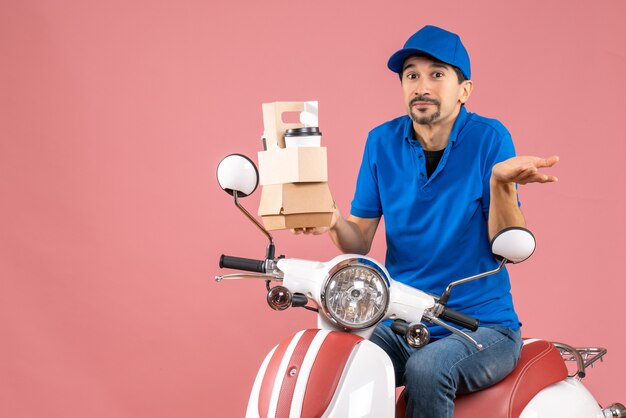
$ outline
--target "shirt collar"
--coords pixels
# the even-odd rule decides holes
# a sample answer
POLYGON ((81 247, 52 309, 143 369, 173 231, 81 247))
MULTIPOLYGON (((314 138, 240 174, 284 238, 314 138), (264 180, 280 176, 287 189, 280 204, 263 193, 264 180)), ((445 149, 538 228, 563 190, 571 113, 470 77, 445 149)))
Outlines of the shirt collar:
POLYGON ((452 129, 450 133, 449 140, 451 143, 455 143, 457 141, 459 134, 465 125, 467 121, 467 111, 465 105, 461 105, 461 107, 452 129))

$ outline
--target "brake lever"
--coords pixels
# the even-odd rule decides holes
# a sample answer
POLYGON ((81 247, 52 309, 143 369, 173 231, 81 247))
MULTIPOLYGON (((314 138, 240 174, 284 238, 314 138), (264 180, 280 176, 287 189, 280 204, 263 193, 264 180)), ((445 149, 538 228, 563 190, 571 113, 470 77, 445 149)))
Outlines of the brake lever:
POLYGON ((272 274, 264 274, 260 273, 256 274, 240 273, 233 273, 235 274, 215 275, 215 282, 220 282, 223 280, 232 280, 254 278, 252 279, 273 280, 282 280, 282 277, 278 277, 272 274))
POLYGON ((422 320, 441 326, 454 333, 468 340, 473 344, 474 344, 479 351, 482 351, 483 347, 482 344, 480 344, 470 336, 464 332, 456 328, 429 314, 425 313, 422 320))

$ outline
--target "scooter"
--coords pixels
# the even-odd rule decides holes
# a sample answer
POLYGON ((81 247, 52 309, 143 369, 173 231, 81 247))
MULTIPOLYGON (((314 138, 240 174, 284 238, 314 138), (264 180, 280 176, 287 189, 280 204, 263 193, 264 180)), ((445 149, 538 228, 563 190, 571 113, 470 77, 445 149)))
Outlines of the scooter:
MULTIPOLYGON (((529 230, 516 227, 503 230, 493 238, 490 249, 500 264, 493 270, 451 282, 440 296, 431 295, 393 280, 383 265, 370 257, 345 253, 325 262, 276 257, 273 236, 240 204, 239 199, 253 193, 258 184, 258 171, 251 160, 241 154, 231 154, 221 161, 217 171, 220 187, 234 197, 234 203, 270 240, 264 260, 221 255, 219 267, 250 272, 218 275, 216 281, 236 279, 258 279, 265 280, 269 307, 280 311, 299 306, 317 313, 317 329, 302 330, 286 338, 269 352, 261 365, 253 385, 246 412, 246 418, 358 418, 388 418, 405 416, 404 396, 399 396, 397 403, 394 373, 391 361, 383 350, 368 340, 377 324, 384 320, 392 320, 392 329, 414 347, 423 347, 430 339, 427 323, 437 324, 466 339, 478 348, 483 349, 464 329, 477 330, 479 320, 450 309, 447 305, 455 287, 497 273, 508 263, 519 263, 530 257, 535 249, 535 238, 529 230)), ((512 373, 496 385, 481 391, 456 397, 454 417, 465 418, 556 418, 595 418, 626 417, 626 408, 618 402, 603 409, 581 382, 588 368, 606 354, 606 349, 597 347, 575 348, 565 344, 526 338, 518 364, 512 373), (576 362, 575 372, 570 374, 565 362, 576 362)))

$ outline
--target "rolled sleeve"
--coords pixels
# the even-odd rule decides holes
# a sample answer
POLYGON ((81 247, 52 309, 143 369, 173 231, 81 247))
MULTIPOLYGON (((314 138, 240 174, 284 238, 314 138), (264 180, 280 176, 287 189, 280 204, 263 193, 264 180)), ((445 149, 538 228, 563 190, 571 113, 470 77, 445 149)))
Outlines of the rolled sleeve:
MULTIPOLYGON (((488 154, 486 161, 483 179, 483 189, 482 206, 485 217, 488 217, 490 202, 490 182, 493 166, 500 162, 504 161, 517 155, 516 154, 511 135, 503 126, 499 126, 504 131, 500 133, 500 137, 498 141, 494 141, 492 148, 488 154)), ((521 206, 521 204, 518 196, 518 206, 521 206)))
POLYGON ((372 156, 374 149, 373 141, 370 135, 367 140, 357 180, 356 188, 350 211, 351 215, 363 218, 376 218, 382 216, 382 208, 379 191, 376 170, 375 156, 372 156))

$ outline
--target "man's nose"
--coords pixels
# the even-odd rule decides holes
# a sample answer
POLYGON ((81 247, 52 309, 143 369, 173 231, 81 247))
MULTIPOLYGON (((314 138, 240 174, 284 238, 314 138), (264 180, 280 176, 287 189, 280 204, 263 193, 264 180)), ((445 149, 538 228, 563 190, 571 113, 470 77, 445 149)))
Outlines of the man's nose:
POLYGON ((424 78, 420 78, 416 81, 415 85, 414 92, 413 90, 414 95, 418 96, 422 95, 426 95, 430 94, 430 86, 428 82, 429 81, 424 78))

